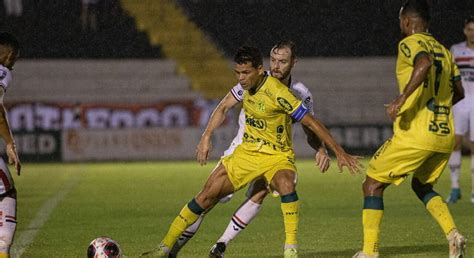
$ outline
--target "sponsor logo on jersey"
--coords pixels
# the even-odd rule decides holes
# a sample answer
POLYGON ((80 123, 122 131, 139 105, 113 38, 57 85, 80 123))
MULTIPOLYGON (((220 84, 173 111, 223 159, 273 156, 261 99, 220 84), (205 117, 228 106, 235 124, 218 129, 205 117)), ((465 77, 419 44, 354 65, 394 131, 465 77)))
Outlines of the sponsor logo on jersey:
POLYGON ((263 112, 265 112, 265 105, 264 101, 260 100, 259 100, 257 104, 257 107, 258 111, 263 112))
POLYGON ((249 116, 246 115, 245 120, 246 124, 257 129, 262 130, 266 129, 266 121, 262 119, 259 119, 249 116))
POLYGON ((423 41, 419 40, 417 43, 423 48, 426 50, 428 50, 427 46, 426 45, 423 41))
POLYGON ((308 107, 309 107, 311 102, 311 98, 309 97, 307 97, 304 101, 305 106, 308 107))
POLYGON ((243 90, 240 90, 236 93, 240 96, 244 95, 243 94, 243 90))
POLYGON ((389 177, 393 179, 403 178, 407 178, 408 175, 404 174, 406 175, 395 175, 393 171, 390 171, 389 173, 389 177))
POLYGON ((405 56, 409 58, 410 56, 411 58, 411 51, 409 47, 404 43, 401 43, 400 46, 400 50, 405 56))
POLYGON ((285 99, 281 97, 278 97, 277 100, 280 105, 286 110, 288 111, 292 111, 293 109, 292 105, 285 99))
POLYGON ((276 145, 265 139, 263 139, 259 137, 254 137, 253 135, 246 133, 244 133, 243 138, 243 142, 258 144, 259 144, 260 148, 264 146, 268 146, 274 150, 282 149, 280 147, 279 149, 276 145))
POLYGON ((272 95, 273 95, 269 89, 265 89, 264 92, 268 97, 272 97, 272 95))
POLYGON ((427 103, 426 105, 429 110, 433 112, 437 115, 449 115, 450 113, 450 107, 446 106, 436 105, 434 101, 434 98, 431 98, 427 103))

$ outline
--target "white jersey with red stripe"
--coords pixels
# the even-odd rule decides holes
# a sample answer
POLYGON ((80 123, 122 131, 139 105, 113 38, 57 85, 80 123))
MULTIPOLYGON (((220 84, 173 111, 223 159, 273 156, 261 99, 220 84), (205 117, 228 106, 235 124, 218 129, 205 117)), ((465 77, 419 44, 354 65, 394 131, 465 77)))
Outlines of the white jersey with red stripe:
POLYGON ((474 49, 469 48, 466 42, 462 42, 452 46, 450 50, 461 73, 462 84, 465 92, 465 98, 455 105, 455 107, 474 107, 474 49))
MULTIPOLYGON (((313 97, 311 93, 307 87, 302 83, 290 77, 289 87, 291 91, 298 99, 302 100, 312 115, 314 115, 313 104, 313 97)), ((244 133, 245 125, 245 117, 243 109, 240 112, 238 122, 239 127, 238 132, 229 147, 225 152, 224 150, 224 156, 230 155, 234 151, 236 147, 242 143, 242 138, 244 133)), ((230 91, 237 101, 242 102, 244 90, 240 84, 236 84, 230 91)), ((271 74, 267 71, 266 72, 267 74, 271 74)))
POLYGON ((14 188, 14 182, 10 172, 7 165, 1 157, 0 159, 0 196, 8 192, 14 188))
MULTIPOLYGON (((8 167, 4 161, 0 157, 0 195, 2 195, 13 189, 14 185, 12 177, 9 171, 8 167)), ((0 102, 3 106, 3 97, 11 81, 11 74, 10 70, 2 65, 0 65, 0 102)))

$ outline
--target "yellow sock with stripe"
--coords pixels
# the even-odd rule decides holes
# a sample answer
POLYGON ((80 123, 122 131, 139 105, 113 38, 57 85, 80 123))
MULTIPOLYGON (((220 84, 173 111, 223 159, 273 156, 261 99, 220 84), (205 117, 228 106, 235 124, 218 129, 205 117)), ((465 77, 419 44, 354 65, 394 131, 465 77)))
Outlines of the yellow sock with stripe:
POLYGON ((454 221, 446 203, 442 200, 441 196, 437 195, 429 199, 426 203, 426 208, 441 227, 446 236, 454 229, 456 228, 454 221))
POLYGON ((369 255, 378 254, 379 250, 379 238, 380 226, 383 215, 384 209, 383 202, 383 198, 375 196, 368 196, 364 198, 364 207, 363 211, 362 218, 364 237, 363 252, 369 255))
POLYGON ((164 238, 161 243, 170 249, 174 245, 178 238, 185 230, 189 226, 195 222, 204 211, 204 209, 199 206, 193 198, 187 205, 185 205, 179 214, 174 220, 171 225, 168 232, 164 238))
POLYGON ((295 192, 282 196, 281 197, 281 209, 283 214, 283 218, 285 231, 285 248, 296 248, 297 244, 297 235, 299 219, 299 203, 297 194, 298 193, 295 192))

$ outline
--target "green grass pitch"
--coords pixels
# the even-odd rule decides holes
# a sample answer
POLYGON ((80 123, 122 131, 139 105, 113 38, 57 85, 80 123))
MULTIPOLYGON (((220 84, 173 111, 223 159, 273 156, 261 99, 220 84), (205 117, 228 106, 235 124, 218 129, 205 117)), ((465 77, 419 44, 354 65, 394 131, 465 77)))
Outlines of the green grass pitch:
MULTIPOLYGON (((123 249, 125 257, 136 257, 155 246, 165 234, 169 225, 179 211, 201 188, 216 161, 209 162, 207 166, 201 167, 195 161, 180 162, 103 163, 81 164, 24 164, 22 176, 15 176, 18 193, 18 223, 13 250, 22 252, 22 257, 85 257, 88 243, 97 236, 106 235, 118 241, 123 249)), ((362 200, 361 185, 364 175, 352 176, 346 171, 338 173, 336 164, 333 160, 331 170, 324 174, 320 173, 311 160, 299 160, 297 164, 299 171, 298 193, 301 201, 299 240, 300 257, 349 257, 361 248, 362 242, 361 213, 362 200)), ((409 181, 398 187, 392 186, 385 193, 385 214, 383 219, 380 252, 385 257, 446 257, 448 252, 447 243, 439 227, 429 215, 421 203, 411 191, 409 181)), ((229 246, 226 257, 281 257, 284 237, 279 198, 268 197, 259 215, 229 246)), ((205 219, 200 230, 181 252, 181 257, 207 257, 208 250, 224 230, 232 214, 243 200, 245 191, 240 191, 229 203, 217 205, 205 219)), ((449 206, 459 228, 468 239, 474 239, 474 205, 469 201, 471 176, 468 158, 463 159, 462 181, 463 199, 457 204, 449 206)), ((449 172, 447 169, 435 189, 444 197, 449 193, 449 172)), ((468 249, 468 257, 473 257, 473 252, 468 249)))

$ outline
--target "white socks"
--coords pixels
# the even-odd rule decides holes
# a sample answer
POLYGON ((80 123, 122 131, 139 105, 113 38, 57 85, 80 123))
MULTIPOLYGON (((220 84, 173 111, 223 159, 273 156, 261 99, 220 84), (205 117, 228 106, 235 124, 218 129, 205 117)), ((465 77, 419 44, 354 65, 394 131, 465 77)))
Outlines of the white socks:
POLYGON ((241 230, 245 229, 248 224, 250 223, 253 218, 255 218, 259 211, 260 211, 261 205, 253 202, 250 199, 242 205, 234 214, 225 231, 222 235, 217 242, 223 242, 227 245, 229 241, 233 240, 240 232, 241 230))
POLYGON ((451 171, 451 188, 459 188, 459 182, 461 163, 461 151, 459 150, 455 150, 457 151, 453 151, 451 155, 448 163, 451 171))

